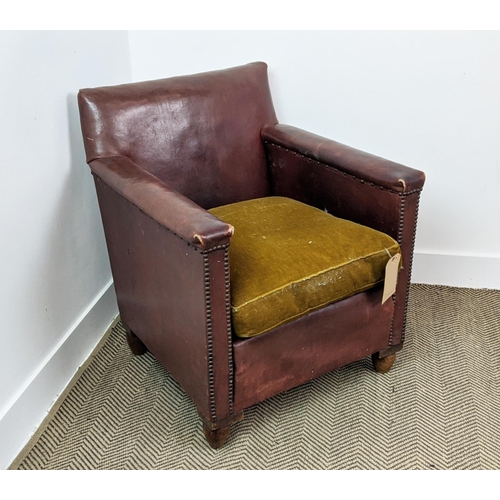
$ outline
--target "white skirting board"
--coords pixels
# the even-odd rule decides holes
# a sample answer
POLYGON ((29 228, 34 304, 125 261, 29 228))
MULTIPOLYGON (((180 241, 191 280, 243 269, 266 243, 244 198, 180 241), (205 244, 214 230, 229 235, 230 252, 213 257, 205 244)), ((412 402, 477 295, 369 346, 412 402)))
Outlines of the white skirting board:
POLYGON ((43 420, 58 397, 64 390, 78 369, 85 361, 118 315, 118 311, 113 282, 107 284, 96 298, 78 319, 37 372, 33 374, 31 381, 27 384, 7 411, 0 419, 0 469, 6 469, 26 444, 43 420))
POLYGON ((419 283, 444 285, 467 288, 477 288, 500 289, 500 257, 456 255, 429 253, 415 253, 414 258, 412 276, 412 283, 419 283))

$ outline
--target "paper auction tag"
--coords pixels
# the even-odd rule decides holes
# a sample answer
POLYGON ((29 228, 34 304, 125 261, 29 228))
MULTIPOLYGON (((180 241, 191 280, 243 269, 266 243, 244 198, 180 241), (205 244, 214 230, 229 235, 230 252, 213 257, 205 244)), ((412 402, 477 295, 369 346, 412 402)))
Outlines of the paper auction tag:
POLYGON ((401 257, 400 252, 391 257, 387 263, 385 270, 385 277, 383 294, 382 299, 382 305, 395 293, 397 284, 397 280, 399 269, 399 265, 401 257))

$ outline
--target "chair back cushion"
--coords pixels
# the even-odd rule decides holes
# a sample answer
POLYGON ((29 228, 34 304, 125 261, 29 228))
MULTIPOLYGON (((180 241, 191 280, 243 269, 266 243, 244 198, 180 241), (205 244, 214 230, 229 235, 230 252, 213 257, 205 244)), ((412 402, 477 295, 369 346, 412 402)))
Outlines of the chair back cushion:
POLYGON ((269 88, 266 63, 258 62, 239 67, 193 75, 114 86, 80 90, 78 98, 87 162, 100 157, 126 156, 143 168, 206 209, 216 206, 269 195, 270 187, 265 155, 260 133, 264 126, 277 123, 269 88))

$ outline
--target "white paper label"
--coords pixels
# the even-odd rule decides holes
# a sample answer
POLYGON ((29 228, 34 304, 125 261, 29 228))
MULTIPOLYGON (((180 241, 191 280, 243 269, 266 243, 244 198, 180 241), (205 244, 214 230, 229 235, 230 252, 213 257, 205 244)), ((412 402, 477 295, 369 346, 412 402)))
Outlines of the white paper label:
POLYGON ((382 304, 383 304, 394 294, 396 290, 400 259, 401 259, 401 254, 399 253, 392 256, 389 260, 386 265, 385 272, 384 291, 383 289, 382 304))

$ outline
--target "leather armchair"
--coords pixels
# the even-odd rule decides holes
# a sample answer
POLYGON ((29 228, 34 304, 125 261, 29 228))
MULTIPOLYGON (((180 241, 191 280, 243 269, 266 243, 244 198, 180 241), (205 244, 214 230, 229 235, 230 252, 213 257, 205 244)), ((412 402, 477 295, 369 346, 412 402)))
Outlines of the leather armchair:
POLYGON ((267 66, 260 62, 226 70, 146 82, 81 90, 78 97, 87 161, 94 176, 122 323, 126 326, 128 343, 135 355, 150 351, 163 365, 195 403, 209 444, 216 449, 224 444, 232 423, 242 418, 244 408, 371 354, 376 371, 388 371, 404 342, 405 322, 420 191, 426 178, 423 173, 277 122, 267 79, 267 66), (382 305, 382 284, 378 283, 365 290, 333 302, 248 339, 236 336, 232 319, 231 264, 230 248, 234 227, 208 210, 246 200, 265 199, 273 195, 296 201, 381 232, 399 243, 403 261, 394 295, 382 305))

